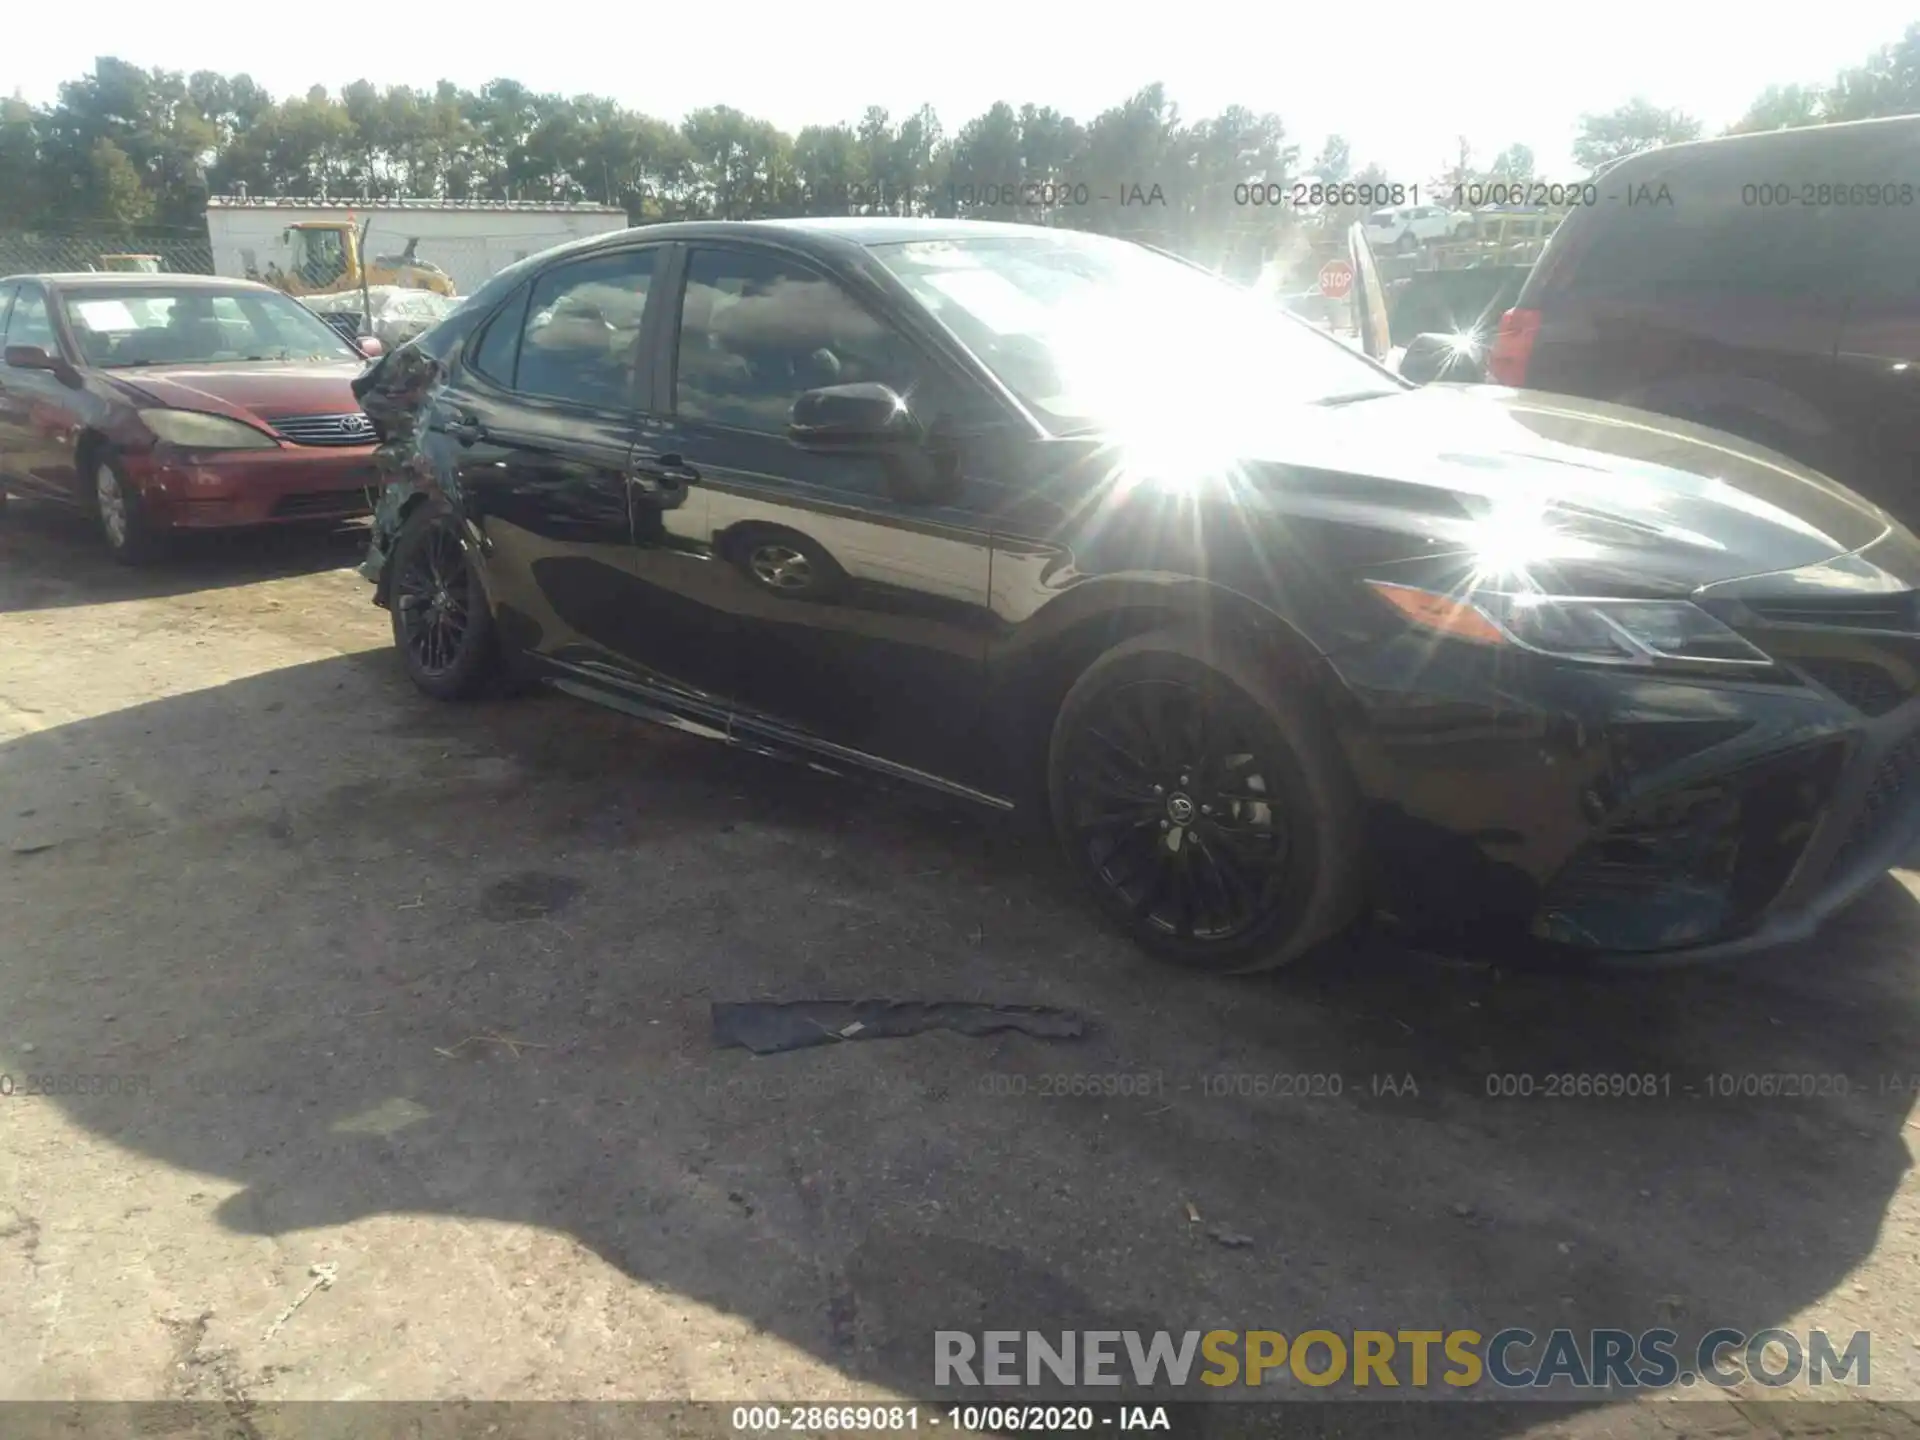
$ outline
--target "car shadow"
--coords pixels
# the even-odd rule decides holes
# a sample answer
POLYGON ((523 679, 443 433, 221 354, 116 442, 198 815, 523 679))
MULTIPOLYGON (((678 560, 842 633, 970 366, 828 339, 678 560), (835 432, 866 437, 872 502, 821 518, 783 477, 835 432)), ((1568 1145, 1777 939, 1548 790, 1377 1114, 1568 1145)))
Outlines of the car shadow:
POLYGON ((110 603, 226 588, 357 564, 365 556, 368 538, 367 521, 317 522, 240 530, 175 533, 161 558, 137 568, 119 565, 107 555, 93 518, 68 507, 12 497, 0 517, 0 613, 110 603))
MULTIPOLYGON (((35 818, 0 817, 0 913, 16 917, 0 967, 0 1068, 150 1076, 148 1092, 48 1099, 87 1131, 163 1165, 232 1181, 216 1217, 231 1232, 272 1237, 401 1212, 525 1223, 575 1238, 631 1278, 734 1315, 856 1380, 934 1397, 935 1330, 1552 1328, 1703 1329, 1797 1323, 1867 1257, 1906 1167, 1920 909, 1889 879, 1813 944, 1730 968, 1568 979, 1429 957, 1363 939, 1274 978, 1180 977, 1091 923, 1043 841, 1000 821, 644 727, 565 698, 439 708, 407 691, 389 655, 317 660, 0 743, 0 791, 64 809, 62 825, 25 844, 35 818), (711 1001, 871 997, 1067 1005, 1090 1021, 1080 1042, 934 1034, 759 1058, 710 1048, 711 1001), (212 734, 230 748, 218 772, 182 764, 212 734), (1744 1076, 1812 1076, 1791 1098, 1744 1076), (272 714, 281 730, 248 745, 246 717, 272 714)), ((1548 1418, 1541 1406, 1462 1405, 1412 1418, 1394 1406, 1353 1410, 1340 1434, 1510 1435, 1548 1418)), ((1320 1433, 1326 1418, 1289 1406, 1265 1432, 1320 1433)), ((1220 1434, 1252 1417, 1221 1406, 1205 1423, 1220 1434)))

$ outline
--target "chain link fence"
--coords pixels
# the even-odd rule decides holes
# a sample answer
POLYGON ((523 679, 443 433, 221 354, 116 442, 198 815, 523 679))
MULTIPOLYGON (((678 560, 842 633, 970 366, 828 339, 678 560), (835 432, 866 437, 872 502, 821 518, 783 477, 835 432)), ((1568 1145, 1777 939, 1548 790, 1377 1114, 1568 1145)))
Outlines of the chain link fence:
POLYGON ((191 236, 175 232, 157 233, 57 233, 0 229, 0 275, 31 273, 69 273, 124 268, 153 268, 163 272, 209 274, 214 272, 212 249, 205 235, 191 236), (141 257, 141 263, 107 262, 104 257, 141 257))

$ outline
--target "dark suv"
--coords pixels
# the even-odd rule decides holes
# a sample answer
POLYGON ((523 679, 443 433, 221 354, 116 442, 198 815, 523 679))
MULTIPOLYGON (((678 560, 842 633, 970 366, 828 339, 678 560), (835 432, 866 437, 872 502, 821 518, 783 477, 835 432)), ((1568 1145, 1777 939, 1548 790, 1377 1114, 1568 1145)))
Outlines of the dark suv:
POLYGON ((1597 175, 1587 203, 1563 222, 1500 328, 1488 360, 1496 383, 1637 406, 1734 433, 1831 475, 1911 523, 1920 510, 1920 164, 1920 115, 1696 142, 1632 156, 1597 175))

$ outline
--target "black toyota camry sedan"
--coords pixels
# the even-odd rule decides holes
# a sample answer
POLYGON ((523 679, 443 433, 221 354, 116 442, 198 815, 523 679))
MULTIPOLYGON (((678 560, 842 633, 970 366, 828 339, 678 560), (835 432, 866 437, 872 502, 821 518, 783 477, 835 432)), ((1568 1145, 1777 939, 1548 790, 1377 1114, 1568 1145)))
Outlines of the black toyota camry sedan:
POLYGON ((943 221, 836 219, 650 226, 553 250, 501 273, 436 330, 383 358, 356 386, 381 435, 386 484, 366 568, 414 683, 445 700, 534 680, 717 740, 918 783, 995 810, 1040 809, 1099 908, 1156 954, 1201 970, 1247 969, 1290 961, 1371 913, 1445 942, 1648 958, 1723 955, 1806 934, 1899 859, 1920 822, 1920 542, 1870 504, 1775 452, 1649 414, 1508 389, 1409 386, 1349 347, 1190 265, 1125 242, 1061 230, 943 221))

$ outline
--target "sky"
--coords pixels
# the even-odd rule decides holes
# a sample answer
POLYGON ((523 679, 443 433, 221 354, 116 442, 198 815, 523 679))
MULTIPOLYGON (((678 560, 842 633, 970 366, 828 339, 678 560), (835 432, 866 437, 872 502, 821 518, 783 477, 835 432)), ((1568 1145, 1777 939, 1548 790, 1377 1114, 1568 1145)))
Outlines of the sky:
POLYGON ((1530 146, 1544 175, 1572 175, 1570 148, 1580 114, 1613 108, 1637 94, 1703 118, 1710 134, 1738 117, 1769 83, 1822 82, 1898 36, 1917 16, 1912 0, 1834 0, 1818 6, 1737 7, 1697 0, 1611 0, 1603 6, 1541 5, 1519 10, 1464 4, 1156 6, 1145 0, 1094 10, 1015 0, 971 0, 958 7, 808 5, 749 0, 644 7, 548 0, 536 7, 484 1, 265 7, 210 0, 179 7, 142 0, 91 0, 83 24, 13 15, 0 54, 0 91, 44 104, 103 52, 146 67, 247 73, 276 96, 358 80, 429 87, 442 77, 471 88, 503 74, 539 91, 600 94, 668 120, 705 105, 728 104, 787 128, 855 120, 869 103, 903 115, 929 102, 950 132, 998 99, 1049 105, 1084 121, 1157 79, 1190 120, 1236 103, 1279 114, 1308 160, 1329 132, 1347 136, 1357 165, 1378 162, 1392 180, 1424 183, 1451 161, 1463 134, 1482 164, 1515 141, 1530 146), (353 39, 354 15, 366 16, 364 44, 353 39))

